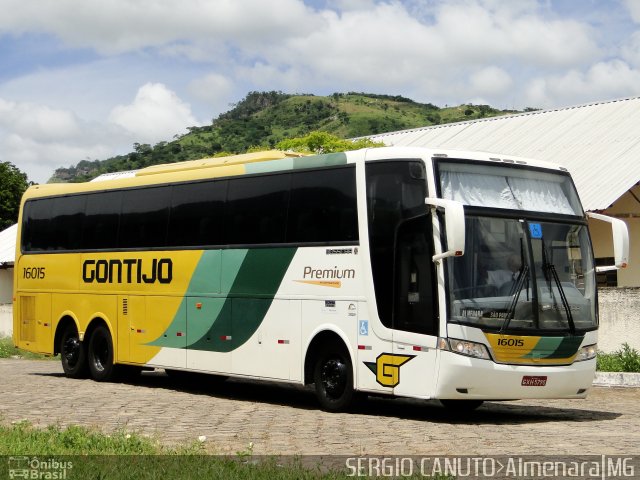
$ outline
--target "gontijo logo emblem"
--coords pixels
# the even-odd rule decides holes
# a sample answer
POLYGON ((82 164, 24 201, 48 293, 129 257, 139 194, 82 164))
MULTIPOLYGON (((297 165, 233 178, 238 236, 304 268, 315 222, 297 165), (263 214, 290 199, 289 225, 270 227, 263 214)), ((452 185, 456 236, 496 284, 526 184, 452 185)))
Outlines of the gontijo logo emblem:
POLYGON ((387 387, 396 387, 400 382, 400 367, 416 356, 404 355, 398 355, 386 353, 383 353, 378 356, 375 363, 371 362, 363 362, 376 376, 376 381, 381 385, 387 387))

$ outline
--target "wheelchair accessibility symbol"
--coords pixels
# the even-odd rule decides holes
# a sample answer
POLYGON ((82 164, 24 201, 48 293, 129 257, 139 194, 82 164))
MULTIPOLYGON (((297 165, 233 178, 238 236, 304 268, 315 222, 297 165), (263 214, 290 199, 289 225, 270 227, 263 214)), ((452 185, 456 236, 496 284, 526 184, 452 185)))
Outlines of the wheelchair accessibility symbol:
POLYGON ((530 223, 529 226, 531 237, 531 238, 535 239, 539 239, 543 238, 542 228, 541 224, 537 223, 530 223))
POLYGON ((359 335, 364 336, 368 336, 368 321, 366 320, 361 320, 359 323, 359 335))

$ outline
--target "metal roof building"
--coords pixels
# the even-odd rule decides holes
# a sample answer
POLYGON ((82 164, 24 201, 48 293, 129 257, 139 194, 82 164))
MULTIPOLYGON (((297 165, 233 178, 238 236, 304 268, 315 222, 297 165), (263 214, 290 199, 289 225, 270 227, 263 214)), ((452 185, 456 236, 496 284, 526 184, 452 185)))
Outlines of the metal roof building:
MULTIPOLYGON (((630 231, 630 268, 619 272, 616 278, 604 280, 605 284, 616 284, 620 286, 640 286, 640 97, 636 97, 561 108, 406 130, 371 136, 371 140, 380 141, 387 145, 475 150, 549 161, 566 167, 573 177, 585 210, 598 211, 624 219, 630 231)), ((609 230, 600 222, 590 221, 595 256, 604 262, 613 255, 609 230)))
POLYGON ((458 149, 477 150, 532 158, 560 164, 571 172, 585 209, 591 211, 606 209, 640 181, 640 97, 636 97, 563 108, 525 113, 414 129, 371 136, 371 140, 380 141, 388 145, 437 147, 458 149))

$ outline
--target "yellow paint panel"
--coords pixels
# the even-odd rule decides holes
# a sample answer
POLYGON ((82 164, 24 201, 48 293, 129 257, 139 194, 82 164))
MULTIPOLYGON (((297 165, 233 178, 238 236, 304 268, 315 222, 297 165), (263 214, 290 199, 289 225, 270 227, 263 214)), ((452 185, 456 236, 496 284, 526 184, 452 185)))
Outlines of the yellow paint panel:
POLYGON ((538 336, 522 336, 484 333, 491 346, 494 358, 498 363, 529 365, 545 365, 570 363, 576 355, 565 358, 537 358, 531 354, 539 343, 542 337, 538 336))
MULTIPOLYGON (((162 347, 149 345, 166 331, 176 315, 182 301, 181 297, 139 297, 129 297, 129 309, 128 316, 130 355, 130 362, 145 364, 159 352, 162 347)), ((185 345, 186 343, 186 331, 185 333, 185 345)))
POLYGON ((522 357, 530 353, 538 343, 541 337, 537 336, 521 336, 484 333, 490 343, 494 358, 497 362, 511 364, 523 364, 542 363, 529 358, 523 359, 522 357))
POLYGON ((22 295, 17 298, 16 307, 16 317, 19 327, 17 334, 19 347, 30 351, 47 354, 53 354, 51 312, 51 295, 47 294, 39 294, 35 295, 22 295))
POLYGON ((80 254, 58 254, 26 255, 21 257, 17 266, 17 290, 23 292, 49 291, 106 294, 152 294, 184 296, 194 271, 202 255, 202 251, 189 250, 185 251, 107 252, 80 254))
POLYGON ((281 159, 291 156, 303 156, 300 154, 291 154, 286 152, 275 150, 256 152, 231 156, 214 158, 210 158, 181 162, 151 166, 136 172, 136 176, 142 176, 176 172, 181 172, 194 170, 213 169, 234 165, 242 165, 250 163, 281 159))

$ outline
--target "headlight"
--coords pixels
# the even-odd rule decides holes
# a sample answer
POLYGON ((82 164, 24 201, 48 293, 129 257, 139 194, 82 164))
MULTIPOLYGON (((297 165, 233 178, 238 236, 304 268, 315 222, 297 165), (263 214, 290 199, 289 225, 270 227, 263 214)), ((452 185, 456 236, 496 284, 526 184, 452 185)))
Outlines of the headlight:
POLYGON ((584 361, 592 359, 596 357, 597 349, 597 344, 593 344, 581 348, 577 353, 574 362, 584 361))
POLYGON ((438 349, 444 350, 471 357, 489 360, 491 359, 489 352, 485 345, 478 343, 465 340, 461 340, 449 338, 450 339, 440 338, 438 342, 438 349))

